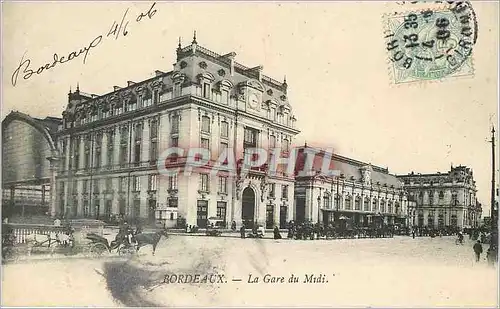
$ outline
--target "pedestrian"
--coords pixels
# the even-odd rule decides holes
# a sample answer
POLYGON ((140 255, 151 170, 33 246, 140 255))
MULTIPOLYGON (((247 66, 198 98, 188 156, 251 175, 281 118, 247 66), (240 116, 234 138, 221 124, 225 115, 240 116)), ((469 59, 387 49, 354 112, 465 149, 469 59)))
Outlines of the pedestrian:
POLYGON ((476 260, 476 262, 479 262, 480 260, 480 256, 483 251, 483 249, 480 241, 479 240, 474 244, 473 249, 475 254, 476 260))
POLYGON ((412 231, 412 238, 415 239, 415 236, 416 232, 414 228, 412 231))
POLYGON ((281 237, 280 231, 278 227, 279 226, 275 226, 274 231, 274 239, 282 239, 282 235, 281 237))
POLYGON ((246 236, 245 233, 246 233, 245 230, 245 226, 243 223, 240 229, 240 235, 243 240, 246 236))

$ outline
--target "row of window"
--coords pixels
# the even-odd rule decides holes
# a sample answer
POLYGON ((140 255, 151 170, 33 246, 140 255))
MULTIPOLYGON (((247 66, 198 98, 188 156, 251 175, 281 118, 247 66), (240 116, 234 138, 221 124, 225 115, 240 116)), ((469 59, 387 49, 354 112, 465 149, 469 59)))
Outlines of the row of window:
MULTIPOLYGON (((68 170, 81 168, 88 169, 91 167, 95 168, 99 168, 103 166, 113 166, 115 161, 115 136, 113 132, 106 133, 107 141, 107 145, 103 145, 103 133, 98 132, 93 136, 89 134, 83 138, 83 158, 80 158, 80 145, 79 138, 75 139, 71 146, 68 170), (103 147, 106 147, 106 157, 103 163, 103 147)), ((133 136, 132 146, 130 150, 132 150, 131 162, 137 164, 141 163, 142 157, 143 127, 142 123, 138 123, 133 126, 133 136)), ((151 164, 155 165, 158 158, 158 121, 151 121, 149 127, 149 160, 151 164)), ((129 135, 129 127, 122 127, 120 134, 120 139, 118 148, 119 154, 118 156, 120 165, 126 165, 129 161, 129 141, 132 137, 129 135)), ((66 140, 63 140, 62 145, 63 154, 66 152, 68 146, 66 140)), ((62 170, 66 169, 63 161, 62 170)))
MULTIPOLYGON (((141 176, 132 176, 128 177, 124 176, 123 177, 113 178, 104 178, 104 189, 102 193, 110 193, 114 191, 113 186, 113 179, 118 179, 118 192, 128 192, 128 179, 130 182, 130 190, 134 192, 141 192, 141 176)), ((101 193, 102 183, 100 179, 88 180, 90 179, 85 179, 81 181, 82 185, 82 194, 89 194, 92 188, 92 193, 97 194, 101 193)), ((148 184, 147 191, 156 191, 158 188, 158 174, 147 175, 148 179, 148 184)), ((169 189, 177 189, 177 176, 175 175, 169 177, 169 189)), ((78 194, 78 180, 74 180, 72 184, 72 194, 78 194)), ((61 182, 60 185, 61 195, 64 195, 65 186, 65 182, 61 182)))
MULTIPOLYGON (((104 107, 95 108, 89 115, 83 114, 79 118, 75 120, 74 125, 77 126, 100 120, 106 119, 113 116, 117 116, 128 112, 132 112, 142 108, 146 108, 182 95, 182 88, 180 83, 175 83, 171 91, 160 92, 157 88, 151 92, 147 92, 145 95, 140 95, 131 99, 128 103, 121 102, 113 104, 109 107, 103 106, 104 107)), ((72 122, 68 122, 65 128, 69 128, 73 126, 72 122)))
MULTIPOLYGON (((365 199, 362 206, 362 199, 358 197, 354 199, 354 210, 373 211, 375 212, 378 211, 377 200, 372 200, 372 207, 370 208, 370 199, 365 199)), ((323 207, 328 209, 332 208, 341 208, 342 204, 342 200, 337 195, 332 201, 329 196, 323 196, 323 207)), ((393 210, 393 202, 391 201, 386 202, 385 200, 380 200, 380 212, 386 212, 386 204, 387 206, 387 212, 392 214, 393 210)), ((349 195, 344 200, 345 210, 352 210, 352 199, 349 195)), ((395 201, 394 206, 395 213, 399 213, 400 209, 400 203, 395 201)))
MULTIPOLYGON (((228 89, 222 89, 221 91, 217 91, 211 90, 211 86, 210 83, 203 83, 203 87, 197 87, 197 92, 195 93, 199 96, 202 96, 210 100, 214 101, 218 103, 229 104, 230 100, 229 91, 228 89)), ((287 113, 285 113, 280 109, 272 108, 267 109, 267 118, 274 121, 287 126, 292 126, 292 116, 287 113)))

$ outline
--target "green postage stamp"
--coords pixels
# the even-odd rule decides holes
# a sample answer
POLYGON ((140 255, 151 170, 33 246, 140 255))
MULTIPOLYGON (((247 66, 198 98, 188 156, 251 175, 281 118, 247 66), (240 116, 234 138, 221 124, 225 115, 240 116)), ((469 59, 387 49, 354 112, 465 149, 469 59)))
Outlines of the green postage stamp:
POLYGON ((428 9, 389 16, 385 20, 386 31, 385 35, 386 47, 391 65, 391 71, 394 83, 398 84, 429 80, 440 80, 444 78, 473 75, 472 51, 477 39, 477 22, 475 14, 469 2, 458 2, 437 10, 428 9))

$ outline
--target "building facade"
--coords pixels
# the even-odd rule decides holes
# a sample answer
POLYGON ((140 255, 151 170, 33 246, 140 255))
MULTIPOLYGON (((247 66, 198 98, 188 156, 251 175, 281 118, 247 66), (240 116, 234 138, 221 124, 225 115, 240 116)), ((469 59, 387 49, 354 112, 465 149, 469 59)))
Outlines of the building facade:
POLYGON ((298 149, 296 169, 297 173, 295 187, 295 214, 294 219, 300 222, 304 221, 319 222, 326 224, 337 221, 341 218, 350 222, 353 226, 362 227, 367 227, 373 224, 379 224, 408 226, 407 211, 412 204, 408 200, 401 181, 394 175, 389 174, 387 169, 334 154, 327 154, 330 159, 330 169, 339 171, 337 176, 325 176, 321 171, 325 156, 325 152, 305 146, 298 149), (300 172, 310 151, 314 152, 313 168, 315 172, 311 175, 300 176, 300 172))
POLYGON ((2 122, 2 212, 4 216, 21 215, 30 215, 34 214, 43 215, 49 211, 51 204, 55 202, 55 187, 51 185, 55 183, 58 161, 57 143, 54 136, 61 122, 61 118, 48 117, 41 119, 34 118, 19 112, 10 112, 2 122))
POLYGON ((204 227, 209 217, 216 217, 228 223, 234 221, 239 225, 244 221, 248 228, 256 221, 269 227, 291 219, 294 187, 293 175, 278 174, 270 177, 261 169, 252 169, 244 178, 222 170, 215 175, 210 168, 199 167, 189 175, 185 175, 188 149, 205 148, 211 153, 209 167, 225 149, 232 149, 236 161, 242 159, 246 148, 281 148, 283 157, 287 154, 294 137, 300 132, 295 128, 295 119, 287 94, 287 83, 277 81, 262 74, 262 66, 248 68, 234 61, 235 53, 221 55, 199 46, 195 37, 191 44, 183 48, 179 45, 177 49, 177 60, 171 72, 155 71, 155 77, 137 83, 130 80, 125 88, 115 86, 113 92, 103 95, 85 94, 78 89, 68 95, 68 105, 63 114, 63 124, 58 134, 61 162, 57 179, 58 200, 55 212, 70 217, 107 218, 118 213, 130 219, 139 219, 143 221, 165 220, 172 226, 179 216, 186 220, 186 224, 204 227), (164 151, 173 147, 181 148, 184 153, 163 158, 164 151), (168 170, 181 169, 174 176, 161 173, 164 168, 168 170))
POLYGON ((410 217, 413 225, 420 227, 440 228, 447 227, 456 227, 460 228, 469 227, 479 227, 481 222, 482 208, 476 197, 477 191, 472 169, 465 166, 459 166, 455 167, 451 166, 450 171, 446 173, 424 174, 419 174, 411 173, 407 175, 399 175, 398 178, 402 180, 409 195, 409 199, 416 202, 416 207, 409 210, 410 217))

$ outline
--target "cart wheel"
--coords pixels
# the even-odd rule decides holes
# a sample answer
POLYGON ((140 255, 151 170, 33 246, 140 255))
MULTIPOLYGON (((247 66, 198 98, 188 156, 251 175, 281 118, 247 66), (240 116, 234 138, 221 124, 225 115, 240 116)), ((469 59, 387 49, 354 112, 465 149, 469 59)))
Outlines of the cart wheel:
POLYGON ((103 255, 108 249, 107 248, 104 244, 99 243, 95 243, 97 244, 93 244, 90 248, 90 251, 91 255, 95 257, 99 257, 103 255))

